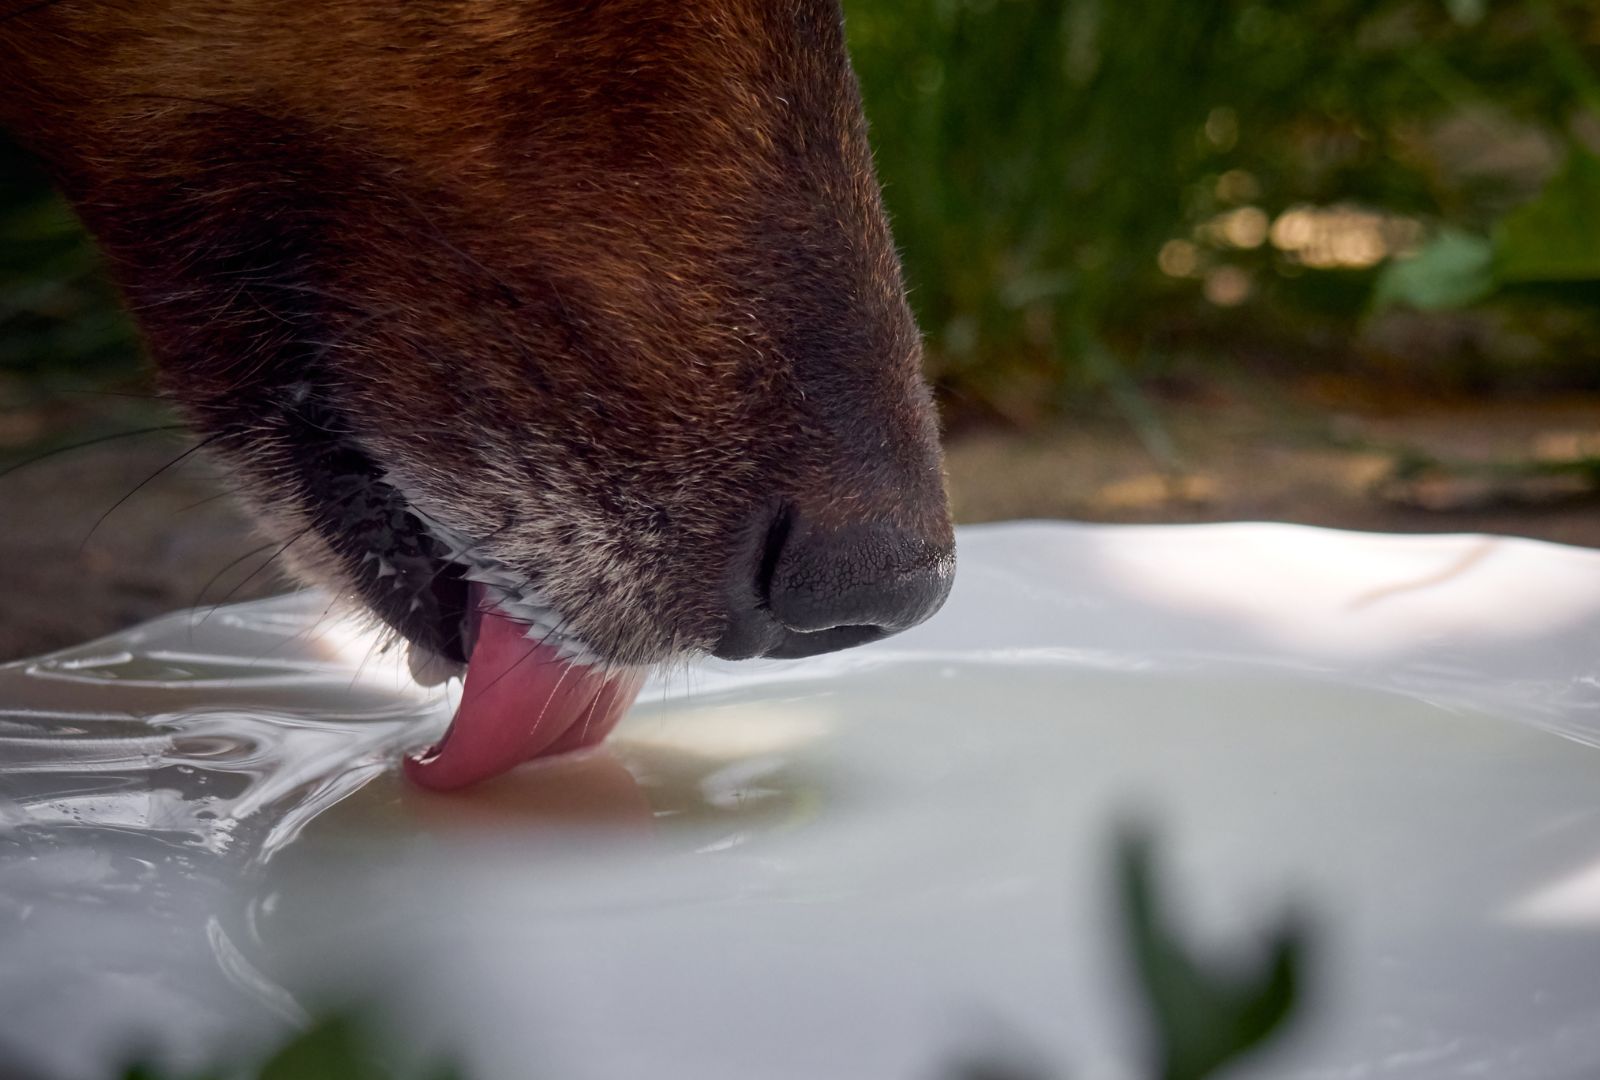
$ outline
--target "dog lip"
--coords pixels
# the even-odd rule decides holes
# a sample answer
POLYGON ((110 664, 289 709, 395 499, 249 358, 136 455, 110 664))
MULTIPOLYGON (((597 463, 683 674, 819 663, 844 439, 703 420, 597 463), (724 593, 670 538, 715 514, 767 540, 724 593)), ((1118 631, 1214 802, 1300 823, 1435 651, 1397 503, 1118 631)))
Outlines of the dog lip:
POLYGON ((509 617, 525 623, 566 660, 594 663, 594 653, 565 630, 565 623, 523 575, 482 553, 482 541, 447 526, 421 506, 414 483, 362 443, 346 415, 308 382, 292 387, 282 406, 284 420, 295 428, 302 497, 316 530, 342 562, 360 600, 413 646, 410 665, 419 682, 429 686, 445 680, 453 668, 463 667, 473 651, 476 621, 467 596, 474 583, 484 587, 509 617))
POLYGON ((363 444, 345 415, 306 382, 293 387, 283 409, 284 418, 297 429, 301 493, 316 531, 342 562, 360 600, 410 643, 408 662, 414 677, 422 685, 437 685, 463 670, 474 648, 478 619, 468 596, 472 588, 481 586, 508 617, 530 626, 529 635, 572 662, 597 663, 595 653, 568 631, 566 623, 523 574, 482 553, 483 541, 443 524, 418 498, 415 485, 363 444))
POLYGON ((467 603, 467 584, 460 570, 401 487, 395 484, 357 437, 347 417, 327 400, 327 395, 297 383, 282 402, 280 415, 292 453, 299 500, 309 527, 339 562, 351 590, 372 612, 408 640, 452 663, 466 661, 461 634, 467 603))
MULTIPOLYGON (((528 626, 530 639, 552 647, 563 660, 593 665, 599 662, 598 654, 568 628, 568 621, 528 578, 501 561, 483 553, 481 543, 436 521, 427 521, 430 535, 446 550, 448 561, 458 568, 463 579, 481 587, 492 604, 508 618, 528 626)), ((475 644, 477 620, 470 607, 463 615, 462 641, 464 653, 470 656, 475 644)), ((405 487, 397 482, 396 487, 403 491, 405 487)))
POLYGON ((711 654, 718 659, 734 661, 760 658, 771 655, 771 650, 777 647, 789 632, 763 609, 757 608, 744 616, 729 619, 711 654))
POLYGON ((799 659, 846 649, 880 640, 899 631, 878 626, 860 625, 845 625, 813 631, 796 631, 785 628, 769 616, 730 622, 711 654, 718 659, 734 661, 763 658, 778 659, 799 659))
POLYGON ((775 659, 799 659, 852 648, 888 637, 899 631, 877 626, 859 625, 844 625, 822 630, 806 632, 790 631, 765 655, 775 659))

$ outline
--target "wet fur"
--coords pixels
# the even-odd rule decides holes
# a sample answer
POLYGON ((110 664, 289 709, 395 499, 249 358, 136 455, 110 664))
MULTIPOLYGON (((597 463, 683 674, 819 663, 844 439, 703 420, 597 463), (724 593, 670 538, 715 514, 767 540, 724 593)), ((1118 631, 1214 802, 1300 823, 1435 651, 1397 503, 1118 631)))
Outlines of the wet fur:
POLYGON ((712 647, 766 537, 761 523, 793 504, 822 524, 870 513, 949 541, 934 418, 871 163, 836 0, 462 0, 433 3, 277 0, 59 0, 0 13, 0 120, 40 154, 101 244, 158 361, 164 386, 236 477, 258 519, 302 576, 358 597, 412 639, 448 652, 430 628, 455 593, 439 593, 436 545, 417 519, 472 538, 484 555, 516 570, 587 646, 611 662, 665 662, 712 647))

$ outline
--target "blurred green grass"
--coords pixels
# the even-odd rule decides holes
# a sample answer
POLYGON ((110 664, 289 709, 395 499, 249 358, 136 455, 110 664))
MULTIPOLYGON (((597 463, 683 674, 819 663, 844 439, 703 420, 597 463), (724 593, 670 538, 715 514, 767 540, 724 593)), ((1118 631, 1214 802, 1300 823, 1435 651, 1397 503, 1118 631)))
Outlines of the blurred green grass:
POLYGON ((14 378, 94 378, 125 371, 137 361, 137 335, 121 310, 97 253, 66 205, 50 189, 45 177, 15 145, 0 139, 0 371, 14 378))
MULTIPOLYGON (((1433 237, 1487 237, 1511 210, 1535 196, 1572 154, 1600 149, 1600 12, 1588 0, 1057 0, 844 0, 886 195, 929 350, 929 368, 953 422, 999 419, 1024 426, 1093 400, 1110 399, 1164 452, 1146 387, 1230 367, 1292 375, 1336 367, 1453 390, 1600 388, 1600 308, 1591 282, 1492 294, 1468 274, 1483 249, 1430 250, 1433 237), (1388 264, 1424 248, 1429 253, 1384 294, 1430 310, 1398 337, 1386 334, 1372 302, 1388 264), (1472 302, 1469 349, 1461 344, 1459 302, 1472 302)), ((0 405, 26 404, 62 388, 138 385, 138 345, 89 243, 15 148, 0 143, 0 405)))
MULTIPOLYGON (((1143 0, 847 0, 846 7, 880 168, 936 381, 954 407, 1028 422, 1092 394, 1185 369, 1268 355, 1284 370, 1357 361, 1368 347, 1372 291, 1384 264, 1447 227, 1479 231, 1540 189, 1572 147, 1600 141, 1592 72, 1600 68, 1600 15, 1591 4, 1533 0, 1143 0)), ((1600 384, 1594 305, 1588 298, 1545 298, 1497 309, 1487 351, 1495 379, 1600 384)), ((1467 357, 1470 379, 1482 383, 1482 357, 1467 357)))

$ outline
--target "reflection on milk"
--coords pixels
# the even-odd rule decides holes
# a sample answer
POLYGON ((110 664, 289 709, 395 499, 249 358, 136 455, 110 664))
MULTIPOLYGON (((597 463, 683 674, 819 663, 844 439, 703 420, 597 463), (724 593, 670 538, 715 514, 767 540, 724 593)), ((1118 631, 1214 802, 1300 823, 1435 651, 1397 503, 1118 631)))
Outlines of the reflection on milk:
POLYGON ((398 779, 398 755, 437 736, 452 707, 312 595, 169 619, 55 658, 0 669, 0 1057, 68 1076, 98 1077, 133 1044, 189 1065, 265 1043, 330 996, 380 994, 402 1040, 458 1050, 482 1080, 544 1076, 912 1080, 962 1049, 960 1032, 993 1017, 1074 1077, 1132 1076, 1139 1044, 1107 911, 1110 826, 1133 809, 1167 833, 1187 923, 1201 941, 1239 949, 1289 895, 1315 918, 1323 939, 1307 1024, 1239 1076, 1571 1075, 1600 1060, 1600 829, 1597 695, 1577 645, 1600 631, 1600 557, 1507 542, 1484 557, 1471 538, 1398 542, 1267 529, 1227 532, 1030 528, 964 533, 962 580, 946 616, 900 640, 799 664, 712 665, 651 688, 604 748, 530 765, 459 796, 421 792, 398 779), (1531 619, 1448 632, 1469 577, 1472 603, 1492 606, 1552 557, 1571 584, 1547 633, 1531 619), (1366 571, 1296 591, 1309 553, 1366 571), (1466 567, 1411 591, 1373 594, 1430 566, 1466 567), (1365 648, 1351 646, 1351 618, 1375 630, 1365 648), (1424 635, 1382 623, 1382 608, 1424 635))

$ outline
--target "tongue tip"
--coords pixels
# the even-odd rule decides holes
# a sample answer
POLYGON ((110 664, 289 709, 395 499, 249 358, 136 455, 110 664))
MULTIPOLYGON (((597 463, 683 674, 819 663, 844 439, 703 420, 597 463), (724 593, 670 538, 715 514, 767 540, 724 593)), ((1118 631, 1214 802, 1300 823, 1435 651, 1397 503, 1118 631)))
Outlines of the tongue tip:
POLYGON ((437 792, 457 791, 488 779, 497 774, 490 772, 480 775, 469 775, 458 769, 440 765, 442 744, 436 744, 421 752, 407 755, 402 761, 402 771, 407 780, 418 787, 437 792))
POLYGON ((448 777, 437 777, 433 764, 437 759, 438 746, 434 745, 423 751, 406 755, 401 762, 402 773, 408 781, 416 786, 430 790, 441 791, 457 790, 464 784, 451 784, 448 777))
POLYGON ((592 686, 581 707, 567 709, 564 716, 547 717, 550 702, 529 702, 529 708, 538 711, 539 719, 520 740, 461 737, 459 712, 443 739, 426 749, 406 756, 401 763, 405 779, 423 789, 438 792, 459 791, 507 773, 528 762, 573 753, 598 745, 611 733, 638 694, 644 680, 642 671, 603 676, 592 670, 584 670, 575 678, 592 686))

